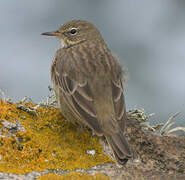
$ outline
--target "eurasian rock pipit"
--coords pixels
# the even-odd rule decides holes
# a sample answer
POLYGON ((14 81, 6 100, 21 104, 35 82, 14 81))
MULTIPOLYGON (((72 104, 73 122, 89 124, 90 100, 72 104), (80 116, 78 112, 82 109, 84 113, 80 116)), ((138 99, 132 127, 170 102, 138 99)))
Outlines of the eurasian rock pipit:
POLYGON ((123 92, 122 77, 123 73, 116 57, 111 52, 104 41, 100 33, 94 25, 86 21, 78 20, 73 20, 63 25, 56 31, 43 33, 43 35, 56 36, 62 41, 62 48, 57 51, 51 66, 51 78, 58 101, 63 114, 69 120, 74 122, 75 121, 90 128, 99 136, 105 136, 114 153, 117 162, 122 165, 125 164, 132 155, 130 148, 124 135, 125 133, 126 110, 123 92))

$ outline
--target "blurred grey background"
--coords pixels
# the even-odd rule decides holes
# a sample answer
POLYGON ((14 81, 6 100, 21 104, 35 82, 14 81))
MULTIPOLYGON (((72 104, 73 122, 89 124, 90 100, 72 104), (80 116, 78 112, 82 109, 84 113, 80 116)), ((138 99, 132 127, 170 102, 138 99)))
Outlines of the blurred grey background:
POLYGON ((136 106, 145 109, 148 114, 153 112, 156 114, 151 119, 154 123, 163 122, 176 112, 181 111, 181 113, 175 120, 178 125, 185 125, 185 0, 142 0, 138 1, 122 0, 41 0, 33 0, 29 1, 21 0, 0 0, 0 88, 10 97, 15 101, 20 100, 24 95, 32 98, 34 102, 39 102, 49 94, 47 86, 50 84, 50 64, 55 52, 60 46, 58 39, 50 37, 45 37, 40 35, 42 32, 55 30, 62 24, 72 19, 82 19, 90 21, 98 27, 111 50, 117 54, 120 59, 126 66, 129 72, 129 77, 128 86, 126 90, 126 98, 127 110, 132 109, 136 106))

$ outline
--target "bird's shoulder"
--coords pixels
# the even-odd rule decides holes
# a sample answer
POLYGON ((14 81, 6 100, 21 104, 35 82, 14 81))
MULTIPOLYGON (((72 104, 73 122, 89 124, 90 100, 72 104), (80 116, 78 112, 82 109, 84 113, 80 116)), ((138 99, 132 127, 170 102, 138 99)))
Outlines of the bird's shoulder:
POLYGON ((92 46, 87 46, 87 44, 83 44, 80 46, 75 46, 67 49, 63 48, 57 50, 52 62, 52 71, 61 75, 68 74, 66 75, 71 76, 72 79, 76 79, 76 77, 80 77, 90 79, 96 77, 103 78, 103 77, 111 79, 115 82, 119 82, 122 78, 124 73, 123 72, 122 67, 121 67, 118 59, 107 47, 103 46, 96 47, 91 45, 92 46))
POLYGON ((60 74, 62 73, 62 74, 71 69, 71 59, 70 57, 64 48, 61 48, 57 50, 54 57, 52 61, 51 68, 55 69, 54 73, 55 72, 56 72, 60 74))

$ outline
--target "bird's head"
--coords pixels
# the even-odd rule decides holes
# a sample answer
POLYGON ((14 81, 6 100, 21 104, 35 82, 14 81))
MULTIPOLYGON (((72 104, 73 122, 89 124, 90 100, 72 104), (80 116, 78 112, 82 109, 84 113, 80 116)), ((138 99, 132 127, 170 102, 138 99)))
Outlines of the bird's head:
POLYGON ((87 21, 79 20, 72 20, 62 25, 57 31, 49 32, 42 33, 42 35, 53 36, 55 36, 59 38, 62 42, 62 46, 66 48, 69 47, 70 47, 83 42, 85 41, 98 40, 100 41, 103 40, 100 33, 99 32, 95 26, 91 23, 87 21))

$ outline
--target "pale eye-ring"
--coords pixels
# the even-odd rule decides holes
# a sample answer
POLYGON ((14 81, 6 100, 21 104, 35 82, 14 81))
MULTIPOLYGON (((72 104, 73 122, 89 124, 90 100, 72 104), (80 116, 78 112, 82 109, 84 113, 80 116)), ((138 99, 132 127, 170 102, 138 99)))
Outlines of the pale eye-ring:
POLYGON ((72 34, 76 34, 77 30, 73 28, 74 29, 71 29, 70 33, 72 34))

